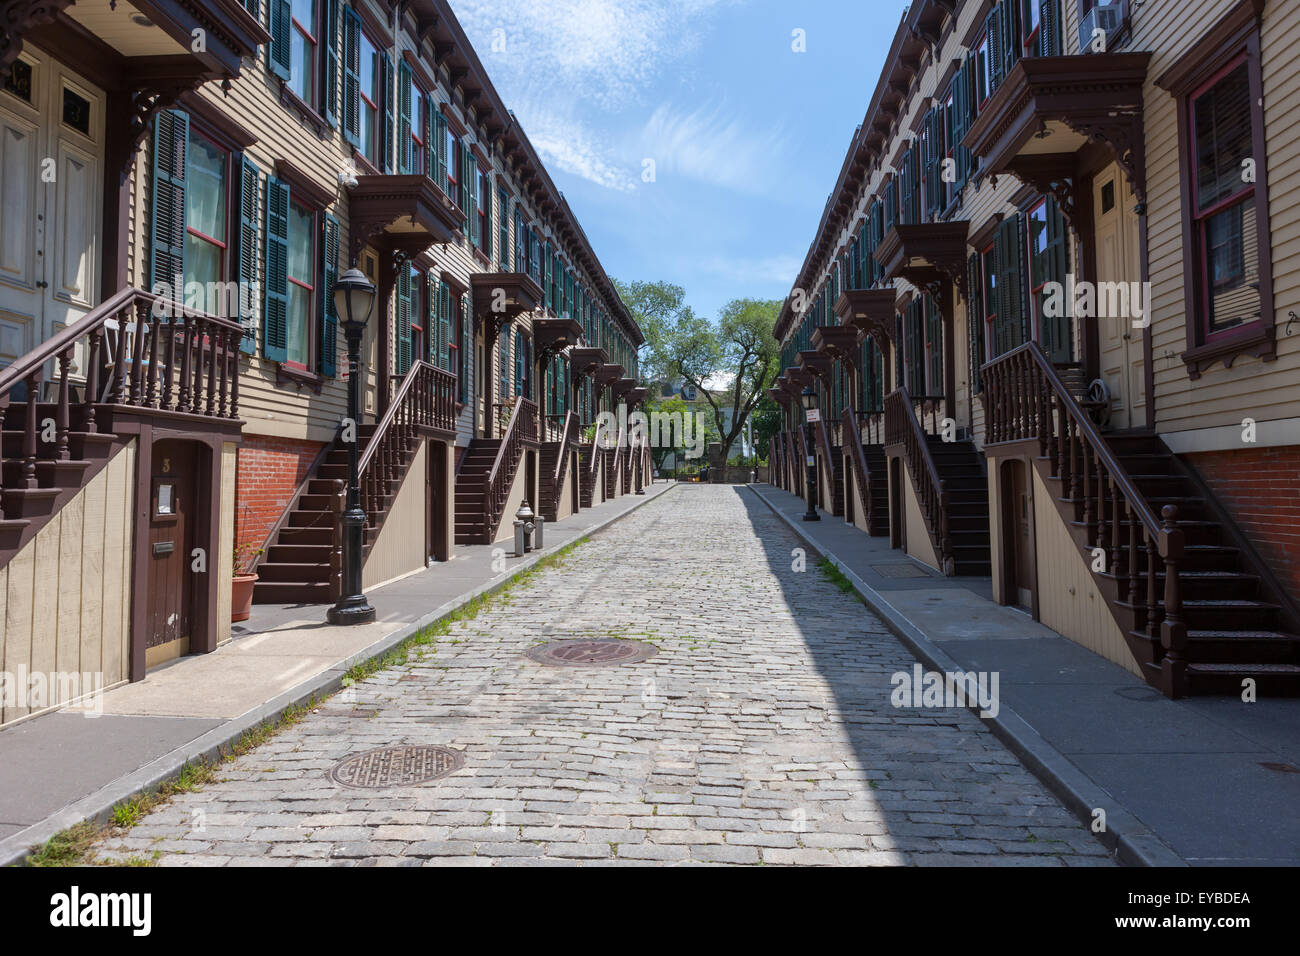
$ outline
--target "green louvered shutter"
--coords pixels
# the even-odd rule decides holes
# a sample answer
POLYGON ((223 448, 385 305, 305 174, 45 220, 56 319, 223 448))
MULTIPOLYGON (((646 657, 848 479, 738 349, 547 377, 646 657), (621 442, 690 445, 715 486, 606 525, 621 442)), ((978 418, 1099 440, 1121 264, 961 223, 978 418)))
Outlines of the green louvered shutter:
POLYGON ((453 372, 450 349, 451 341, 451 297, 450 288, 445 281, 439 279, 438 300, 438 312, 439 344, 441 359, 441 366, 445 371, 453 372))
POLYGON ((1027 341, 1025 295, 1022 262, 1024 243, 1022 217, 1018 214, 1003 222, 999 227, 996 238, 997 298, 997 314, 995 336, 998 355, 1004 354, 1027 341))
POLYGON ((285 80, 289 79, 291 72, 291 48, 290 44, 291 24, 291 6, 289 0, 269 0, 268 12, 271 41, 267 48, 268 66, 273 74, 285 80))
POLYGON ((340 57, 340 0, 324 0, 324 34, 325 64, 323 80, 324 87, 323 108, 325 119, 332 128, 338 126, 338 92, 340 57))
POLYGON ((510 371, 509 367, 510 343, 509 331, 504 329, 499 333, 498 356, 499 396, 503 399, 510 394, 510 371))
POLYGON ((473 387, 474 363, 472 328, 472 323, 469 317, 468 295, 462 295, 460 302, 460 317, 461 333, 460 337, 461 357, 461 367, 464 371, 459 391, 460 401, 467 402, 473 387))
MULTIPOLYGON (((433 117, 433 134, 435 148, 433 152, 435 157, 433 177, 435 182, 443 192, 447 193, 449 187, 448 172, 448 122, 446 117, 435 105, 431 98, 430 107, 433 117)), ((449 197, 454 201, 459 197, 449 197)))
POLYGON ((344 7, 342 11, 342 54, 343 82, 342 99, 343 127, 345 139, 354 146, 360 146, 360 48, 361 26, 359 15, 350 7, 344 7))
POLYGON ((462 230, 467 237, 472 235, 471 221, 474 217, 471 201, 471 183, 473 179, 472 173, 474 158, 468 146, 462 143, 460 157, 461 181, 459 185, 460 195, 458 199, 460 207, 465 216, 462 230))
POLYGON ((945 394, 943 330, 942 314, 932 296, 928 294, 924 298, 924 311, 926 322, 926 341, 928 348, 928 364, 927 387, 929 395, 945 394))
POLYGON ((523 366, 524 360, 524 349, 522 331, 516 330, 514 348, 514 394, 518 396, 523 394, 525 375, 523 366))
POLYGON ((337 373, 338 325, 333 293, 338 271, 340 232, 338 219, 327 213, 322 216, 321 248, 322 252, 321 275, 321 292, 319 297, 320 341, 318 365, 318 372, 327 377, 334 377, 337 373))
POLYGON ((437 183, 437 147, 433 137, 435 125, 434 117, 436 105, 431 95, 426 95, 423 113, 421 134, 425 145, 424 152, 424 168, 420 171, 433 181, 437 183))
POLYGON ((411 324, 412 294, 410 266, 402 265, 396 277, 396 328, 397 374, 402 377, 410 370, 412 357, 411 324))
POLYGON ((472 244, 481 249, 483 245, 482 226, 478 211, 481 199, 480 194, 480 180, 477 162, 472 152, 467 149, 466 179, 469 190, 469 198, 468 213, 470 225, 470 236, 472 244))
POLYGON ((1002 77, 1004 81, 1020 58, 1022 47, 1020 35, 1017 27, 1018 19, 1016 9, 1017 4, 1009 0, 1002 0, 1002 5, 1003 10, 1001 20, 1003 34, 1002 47, 1004 62, 1002 77))
POLYGON ((510 226, 508 193, 503 189, 499 188, 497 192, 496 214, 497 218, 498 256, 500 272, 509 272, 509 236, 510 226))
POLYGON ((427 359, 433 365, 441 368, 438 316, 438 281, 431 270, 425 277, 425 293, 423 298, 425 307, 424 326, 426 333, 426 349, 430 353, 427 359))
POLYGON ((989 96, 993 96, 1005 77, 1003 11, 1003 4, 999 3, 990 12, 986 20, 986 30, 988 49, 989 96))
POLYGON ((384 119, 379 139, 380 155, 380 170, 385 173, 391 173, 395 167, 394 133, 395 115, 394 93, 393 88, 394 66, 391 54, 386 52, 378 55, 379 73, 379 91, 382 107, 380 114, 384 119))
POLYGON ((981 257, 978 253, 968 256, 968 297, 966 305, 966 319, 968 331, 972 392, 976 394, 982 391, 982 366, 985 362, 985 354, 983 330, 985 310, 982 293, 982 280, 981 257))
POLYGON ((234 260, 238 273, 237 278, 240 285, 240 321, 244 330, 240 345, 240 350, 251 355, 256 350, 257 306, 256 297, 250 293, 258 285, 259 265, 260 179, 258 167, 245 156, 240 155, 237 206, 239 217, 234 260))
POLYGON ((1058 0, 1043 0, 1040 12, 1040 31, 1038 39, 1038 48, 1040 56, 1058 56, 1062 55, 1061 26, 1061 13, 1058 0))
POLYGON ((482 227, 482 250, 490 262, 492 257, 493 211, 493 188, 489 177, 485 175, 481 185, 483 193, 482 199, 485 215, 482 227))
MULTIPOLYGON (((1068 231, 1058 203, 1054 196, 1048 195, 1047 200, 1047 243, 1044 257, 1045 269, 1044 282, 1064 283, 1068 269, 1068 231)), ((1069 363, 1073 357, 1073 348, 1071 320, 1067 310, 1062 309, 1062 315, 1052 316, 1041 314, 1042 345, 1050 360, 1059 363, 1069 363)))
POLYGON ((186 175, 188 140, 188 117, 184 112, 165 110, 157 114, 154 121, 150 275, 151 289, 166 286, 172 300, 178 303, 184 303, 184 278, 186 222, 186 175))
POLYGON ((396 151, 399 174, 407 175, 415 172, 412 165, 413 89, 413 77, 410 65, 403 59, 398 62, 398 126, 396 151))
POLYGON ((260 0, 242 0, 242 4, 248 13, 253 17, 260 20, 260 0))
POLYGON ((263 312, 263 354, 268 360, 282 362, 287 360, 288 259, 288 223, 290 192, 288 184, 269 176, 267 183, 266 216, 266 244, 265 285, 263 312))

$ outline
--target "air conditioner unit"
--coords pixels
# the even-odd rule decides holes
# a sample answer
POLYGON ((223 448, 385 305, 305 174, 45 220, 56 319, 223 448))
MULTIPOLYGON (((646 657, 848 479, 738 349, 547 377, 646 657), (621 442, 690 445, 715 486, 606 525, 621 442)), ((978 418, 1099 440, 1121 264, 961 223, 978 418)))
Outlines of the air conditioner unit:
POLYGON ((1128 13, 1126 0, 1112 0, 1112 2, 1097 5, 1081 20, 1079 36, 1080 51, 1084 54, 1109 51, 1116 44, 1119 34, 1126 23, 1128 13))

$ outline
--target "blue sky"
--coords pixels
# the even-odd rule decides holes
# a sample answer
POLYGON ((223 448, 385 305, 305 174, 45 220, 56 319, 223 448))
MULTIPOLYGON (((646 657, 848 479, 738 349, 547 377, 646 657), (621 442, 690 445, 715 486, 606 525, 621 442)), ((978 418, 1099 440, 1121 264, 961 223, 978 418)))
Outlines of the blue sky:
POLYGON ((683 286, 696 312, 711 317, 731 298, 783 298, 794 282, 853 132, 861 120, 906 2, 893 0, 451 0, 452 6, 507 105, 515 112, 578 217, 609 275, 622 279, 664 279, 683 286), (794 52, 795 30, 803 31, 807 52, 794 52), (645 160, 654 160, 655 181, 644 182, 645 160))

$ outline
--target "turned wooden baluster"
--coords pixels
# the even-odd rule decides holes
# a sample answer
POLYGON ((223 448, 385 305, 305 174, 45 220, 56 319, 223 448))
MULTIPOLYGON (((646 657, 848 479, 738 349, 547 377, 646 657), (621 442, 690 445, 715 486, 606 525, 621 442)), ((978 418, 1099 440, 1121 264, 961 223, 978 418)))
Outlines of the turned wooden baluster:
POLYGON ((1161 644, 1165 651, 1162 670, 1166 680, 1166 690, 1172 697, 1182 697, 1185 691, 1186 671, 1187 628, 1183 620, 1181 588, 1178 569, 1183 555, 1183 533, 1177 526, 1178 506, 1170 504, 1162 507, 1163 531, 1166 543, 1164 604, 1165 615, 1161 628, 1161 644))
POLYGON ((34 371, 26 377, 27 401, 24 417, 23 442, 23 455, 25 460, 19 487, 32 488, 37 487, 36 469, 37 453, 37 400, 39 395, 40 371, 34 371))
POLYGON ((1100 548, 1105 555, 1109 550, 1109 520, 1107 495, 1110 481, 1108 472, 1100 455, 1095 455, 1096 471, 1096 508, 1097 532, 1095 547, 1100 548))
POLYGON ((227 346, 229 331, 223 328, 219 330, 217 348, 220 363, 219 374, 219 390, 218 415, 223 418, 227 418, 227 398, 229 357, 227 351, 227 346))
POLYGON ((174 317, 168 315, 165 326, 166 344, 164 363, 162 373, 161 408, 168 410, 174 410, 175 374, 176 348, 176 329, 174 317))
POLYGON ((1146 575, 1147 579, 1146 600, 1146 615, 1147 635, 1150 641, 1158 641, 1160 637, 1160 617, 1159 600, 1157 592, 1157 578, 1158 544, 1154 536, 1148 533, 1146 537, 1147 543, 1147 556, 1146 575))
POLYGON ((129 309, 123 309, 118 315, 118 339, 115 360, 114 400, 115 404, 124 404, 126 396, 127 356, 128 341, 127 334, 127 325, 129 313, 129 309))
POLYGON ((208 345, 207 389, 205 409, 205 414, 209 417, 214 417, 216 410, 216 381, 218 357, 218 337, 220 333, 220 327, 214 324, 209 324, 208 345))
POLYGON ((189 347, 193 351, 192 362, 193 381, 191 389, 191 411, 196 414, 201 414, 203 410, 203 385, 204 381, 203 354, 204 343, 207 336, 207 320, 202 317, 197 317, 194 324, 194 338, 189 347))
POLYGON ((96 406, 99 384, 99 371, 102 360, 103 328, 98 326, 89 333, 89 351, 90 355, 84 399, 82 405, 82 430, 88 433, 95 433, 97 429, 95 405, 96 406))
POLYGON ((69 460, 69 389, 68 380, 73 348, 71 346, 58 356, 59 372, 59 381, 56 411, 56 446, 55 459, 62 461, 69 460))
POLYGON ((242 329, 234 331, 230 350, 231 354, 231 375, 229 417, 236 420, 239 416, 239 364, 240 344, 243 333, 242 329))
POLYGON ((146 302, 138 302, 136 308, 136 314, 132 368, 131 372, 130 405, 141 406, 143 397, 145 385, 144 381, 145 373, 144 363, 145 347, 145 339, 148 327, 146 321, 150 308, 146 302))
POLYGON ((161 320, 153 316, 150 309, 149 334, 149 358, 144 403, 147 407, 158 408, 157 400, 158 352, 158 334, 162 325, 161 320))
POLYGON ((1083 500, 1084 510, 1083 519, 1085 526, 1087 543, 1090 548, 1095 546, 1096 538, 1096 524, 1093 510, 1094 504, 1094 496, 1092 490, 1092 483, 1094 468, 1091 453, 1091 448, 1086 442, 1081 440, 1080 444, 1083 479, 1083 500))
MULTIPOLYGON (((1137 614, 1141 605, 1139 598, 1139 576, 1138 565, 1141 529, 1136 515, 1126 501, 1125 517, 1128 522, 1128 586, 1125 598, 1137 614)), ((1135 623, 1137 629, 1145 628, 1145 616, 1143 613, 1135 623)))
POLYGON ((191 314, 187 312, 184 316, 181 338, 181 363, 178 411, 186 413, 191 412, 191 349, 193 341, 193 320, 191 314))
POLYGON ((1122 492, 1117 486, 1112 474, 1110 485, 1110 500, 1112 504, 1110 539, 1111 552, 1110 559, 1111 572, 1115 577, 1117 584, 1123 589, 1125 569, 1123 565, 1125 555, 1123 533, 1123 512, 1124 500, 1122 492))

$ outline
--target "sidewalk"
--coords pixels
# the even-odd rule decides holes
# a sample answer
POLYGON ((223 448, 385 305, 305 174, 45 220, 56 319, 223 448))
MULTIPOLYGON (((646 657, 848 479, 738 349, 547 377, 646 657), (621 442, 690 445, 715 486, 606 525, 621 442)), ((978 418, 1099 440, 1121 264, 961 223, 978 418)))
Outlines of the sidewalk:
POLYGON ((1234 697, 1197 697, 1171 701, 1130 673, 1039 624, 1023 612, 993 603, 990 578, 945 578, 889 547, 888 537, 870 537, 825 512, 816 524, 799 520, 807 506, 802 499, 763 483, 748 486, 811 547, 840 567, 864 600, 928 668, 939 671, 978 671, 999 673, 1001 708, 991 728, 1078 817, 1091 822, 1095 807, 1106 810, 1107 844, 1118 847, 1122 862, 1151 865, 1300 865, 1300 699, 1264 699, 1249 705, 1234 697))
POLYGON ((64 828, 106 814, 117 803, 174 775, 186 762, 208 755, 294 704, 339 689, 342 677, 353 665, 375 657, 484 592, 491 591, 564 546, 599 531, 641 505, 677 487, 674 482, 660 481, 648 487, 644 496, 629 494, 544 527, 545 549, 522 558, 507 557, 505 572, 492 572, 493 549, 512 550, 512 543, 456 547, 453 559, 367 592, 379 615, 374 624, 339 628, 326 624, 324 605, 257 605, 250 620, 233 626, 233 640, 210 654, 190 656, 150 672, 144 681, 117 687, 104 694, 100 717, 70 707, 31 719, 0 733, 0 867, 21 860, 30 849, 64 828))

